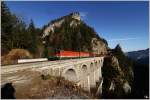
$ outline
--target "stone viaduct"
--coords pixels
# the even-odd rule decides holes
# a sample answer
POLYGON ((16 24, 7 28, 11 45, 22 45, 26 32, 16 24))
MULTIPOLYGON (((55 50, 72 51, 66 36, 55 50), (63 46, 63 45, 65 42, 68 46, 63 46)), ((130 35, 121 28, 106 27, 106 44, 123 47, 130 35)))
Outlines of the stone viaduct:
MULTIPOLYGON (((82 87, 85 90, 90 92, 92 87, 93 88, 96 87, 96 83, 99 82, 98 87, 98 93, 101 93, 102 91, 102 83, 103 81, 102 76, 101 69, 103 65, 104 57, 92 57, 94 58, 89 58, 73 59, 67 60, 53 61, 41 62, 25 64, 12 65, 6 66, 2 66, 1 71, 1 73, 2 81, 0 82, 5 83, 11 81, 11 82, 13 81, 8 79, 10 79, 8 75, 5 74, 12 73, 13 73, 17 71, 25 69, 37 71, 41 73, 42 74, 46 75, 59 76, 63 77, 68 80, 73 82, 77 85, 82 87), (5 77, 6 76, 8 77, 5 77)), ((10 77, 12 77, 11 75, 10 77)))

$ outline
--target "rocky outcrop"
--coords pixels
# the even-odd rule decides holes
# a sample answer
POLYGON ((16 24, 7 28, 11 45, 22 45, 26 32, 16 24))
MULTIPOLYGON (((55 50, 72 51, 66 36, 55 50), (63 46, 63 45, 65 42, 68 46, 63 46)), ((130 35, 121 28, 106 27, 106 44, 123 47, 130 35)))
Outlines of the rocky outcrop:
POLYGON ((96 38, 92 38, 91 44, 92 46, 92 50, 93 54, 106 54, 107 52, 107 45, 103 42, 99 40, 96 38))
POLYGON ((50 32, 54 33, 55 27, 60 27, 61 25, 64 21, 64 19, 63 19, 59 21, 49 25, 45 28, 42 38, 44 38, 49 35, 50 32))
POLYGON ((115 85, 114 81, 111 81, 110 88, 109 86, 109 91, 114 91, 115 89, 115 85))
POLYGON ((124 93, 125 91, 126 94, 131 93, 131 87, 127 81, 123 84, 124 93))
MULTIPOLYGON (((123 71, 121 70, 118 60, 114 55, 112 58, 112 66, 114 66, 118 72, 119 73, 117 79, 118 77, 117 81, 121 83, 119 84, 123 86, 120 87, 122 87, 125 94, 131 93, 131 86, 130 86, 128 81, 125 79, 124 80, 124 75, 125 75, 123 71)), ((116 86, 116 88, 117 88, 117 87, 116 86)))
MULTIPOLYGON (((48 25, 44 30, 42 38, 44 38, 49 35, 50 32, 54 33, 55 28, 58 27, 56 28, 61 27, 62 23, 65 22, 65 18, 68 16, 63 16, 65 17, 62 17, 56 20, 57 21, 52 21, 52 23, 48 24, 48 25)), ((73 13, 72 13, 69 15, 67 15, 73 19, 70 24, 70 26, 74 26, 73 25, 77 26, 78 22, 77 24, 75 20, 80 21, 80 14, 77 12, 73 13)))
POLYGON ((80 21, 81 20, 79 12, 73 12, 75 13, 71 13, 71 16, 72 18, 80 21))

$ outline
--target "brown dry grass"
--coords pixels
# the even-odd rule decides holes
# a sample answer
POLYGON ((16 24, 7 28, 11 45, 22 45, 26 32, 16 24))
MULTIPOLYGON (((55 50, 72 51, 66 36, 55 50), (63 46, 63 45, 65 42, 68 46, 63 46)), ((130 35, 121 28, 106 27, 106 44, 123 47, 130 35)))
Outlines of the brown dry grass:
POLYGON ((3 56, 2 57, 1 61, 2 65, 12 64, 16 64, 18 59, 25 58, 32 58, 32 55, 29 53, 30 52, 24 49, 12 49, 7 55, 3 56))
POLYGON ((49 98, 53 98, 57 99, 62 98, 73 98, 71 97, 75 95, 78 98, 82 97, 83 98, 90 98, 90 94, 84 91, 79 87, 77 86, 73 83, 64 79, 65 78, 60 77, 56 77, 52 76, 48 78, 50 79, 44 80, 40 77, 42 76, 39 76, 30 81, 30 83, 28 84, 21 85, 16 88, 16 98, 23 99, 36 99, 49 98))

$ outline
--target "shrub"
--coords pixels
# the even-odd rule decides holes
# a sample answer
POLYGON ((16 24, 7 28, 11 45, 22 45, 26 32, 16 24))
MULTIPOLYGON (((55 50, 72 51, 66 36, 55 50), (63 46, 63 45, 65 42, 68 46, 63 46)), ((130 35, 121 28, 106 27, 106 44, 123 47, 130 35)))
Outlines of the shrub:
POLYGON ((24 49, 12 49, 7 55, 2 57, 2 62, 1 60, 2 64, 2 65, 11 64, 16 64, 18 59, 32 58, 32 56, 29 51, 28 51, 24 49))
POLYGON ((44 81, 45 80, 53 78, 48 74, 49 75, 43 75, 42 73, 41 77, 44 81))

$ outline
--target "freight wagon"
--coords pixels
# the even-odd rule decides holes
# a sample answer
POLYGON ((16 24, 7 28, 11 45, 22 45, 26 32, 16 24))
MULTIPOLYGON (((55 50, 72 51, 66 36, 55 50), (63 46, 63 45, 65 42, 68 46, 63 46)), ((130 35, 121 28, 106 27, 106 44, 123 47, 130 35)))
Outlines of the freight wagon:
POLYGON ((82 52, 68 51, 61 50, 57 51, 53 56, 48 57, 48 60, 53 60, 66 59, 70 59, 68 58, 72 59, 77 58, 81 58, 90 57, 91 54, 87 52, 82 52))

